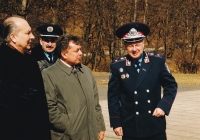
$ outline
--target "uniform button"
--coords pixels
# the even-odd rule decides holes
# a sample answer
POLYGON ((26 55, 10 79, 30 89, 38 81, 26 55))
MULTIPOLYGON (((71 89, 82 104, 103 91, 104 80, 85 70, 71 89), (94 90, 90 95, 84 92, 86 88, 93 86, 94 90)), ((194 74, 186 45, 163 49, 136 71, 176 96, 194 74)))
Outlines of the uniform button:
POLYGON ((150 100, 146 101, 149 103, 150 103, 150 100))
POLYGON ((136 112, 136 115, 139 115, 139 112, 136 112))
POLYGON ((137 94, 137 91, 134 91, 134 94, 137 94))
POLYGON ((148 113, 151 113, 151 110, 149 110, 148 113))
POLYGON ((135 101, 135 104, 138 104, 138 101, 135 101))
POLYGON ((149 93, 149 89, 147 89, 146 92, 149 93))

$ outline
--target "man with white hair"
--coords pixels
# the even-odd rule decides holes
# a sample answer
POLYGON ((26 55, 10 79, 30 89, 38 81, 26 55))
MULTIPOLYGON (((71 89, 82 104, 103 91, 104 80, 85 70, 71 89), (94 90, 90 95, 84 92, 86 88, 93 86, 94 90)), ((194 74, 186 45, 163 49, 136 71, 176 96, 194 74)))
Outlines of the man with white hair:
POLYGON ((3 140, 51 140, 49 125, 49 119, 48 114, 47 103, 44 88, 42 77, 37 62, 26 52, 29 52, 31 48, 31 44, 34 38, 35 38, 27 21, 21 17, 17 16, 13 16, 8 18, 4 21, 1 35, 4 40, 0 47, 0 115, 0 138, 3 140))

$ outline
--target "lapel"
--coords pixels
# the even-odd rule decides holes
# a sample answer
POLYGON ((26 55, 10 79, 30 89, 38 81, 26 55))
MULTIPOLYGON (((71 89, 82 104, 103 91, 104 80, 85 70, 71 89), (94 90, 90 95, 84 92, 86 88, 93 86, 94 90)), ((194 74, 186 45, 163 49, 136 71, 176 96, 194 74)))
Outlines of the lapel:
POLYGON ((53 64, 54 63, 55 63, 58 57, 57 58, 57 54, 56 56, 54 52, 53 64))
POLYGON ((72 71, 72 67, 70 67, 66 65, 59 59, 58 58, 55 64, 65 73, 69 75, 71 75, 72 71))
POLYGON ((141 65, 140 72, 138 74, 137 80, 135 88, 137 88, 141 83, 145 77, 149 70, 152 64, 150 61, 148 56, 147 53, 144 52, 143 55, 142 64, 141 65))
POLYGON ((42 55, 44 55, 43 59, 47 61, 49 63, 50 63, 49 58, 44 54, 42 55))

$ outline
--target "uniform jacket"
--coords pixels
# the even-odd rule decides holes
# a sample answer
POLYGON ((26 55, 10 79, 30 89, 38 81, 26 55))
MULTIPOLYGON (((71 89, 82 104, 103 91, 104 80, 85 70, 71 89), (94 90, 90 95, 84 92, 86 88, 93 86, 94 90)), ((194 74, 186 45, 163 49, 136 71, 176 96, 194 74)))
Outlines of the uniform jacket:
POLYGON ((48 112, 46 99, 42 77, 37 62, 32 59, 30 55, 26 54, 22 54, 18 52, 18 51, 7 46, 4 42, 0 47, 0 139, 5 140, 50 140, 50 129, 48 112))
POLYGON ((148 54, 144 52, 139 74, 138 72, 137 72, 131 59, 128 55, 119 59, 115 61, 110 65, 110 69, 111 73, 109 82, 108 87, 108 103, 111 127, 117 127, 122 126, 124 136, 139 137, 146 137, 158 134, 165 131, 166 127, 166 123, 165 116, 158 118, 152 116, 153 111, 158 107, 164 110, 165 114, 168 115, 177 92, 177 84, 174 79, 169 70, 165 62, 165 58, 157 54, 148 53, 148 54), (161 98, 161 86, 163 89, 163 95, 161 98))
POLYGON ((44 53, 43 49, 42 51, 42 46, 38 44, 38 45, 34 47, 31 51, 31 55, 37 60, 39 67, 41 71, 46 68, 50 66, 56 62, 57 58, 57 57, 54 53, 54 58, 53 62, 50 62, 49 60, 44 53))
POLYGON ((101 107, 99 101, 98 93, 96 83, 89 68, 84 65, 79 65, 77 75, 78 73, 79 81, 72 72, 72 68, 66 66, 59 58, 54 65, 42 71, 46 93, 49 111, 50 119, 51 125, 52 123, 52 128, 51 132, 53 140, 98 140, 98 131, 104 131, 105 127, 101 107))

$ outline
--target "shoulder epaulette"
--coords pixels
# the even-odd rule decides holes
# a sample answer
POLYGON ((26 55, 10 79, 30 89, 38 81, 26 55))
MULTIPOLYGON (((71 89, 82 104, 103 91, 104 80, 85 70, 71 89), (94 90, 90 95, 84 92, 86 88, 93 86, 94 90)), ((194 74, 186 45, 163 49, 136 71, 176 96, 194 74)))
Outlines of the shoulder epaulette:
POLYGON ((113 61, 112 64, 113 64, 126 60, 126 59, 125 55, 124 57, 121 57, 113 61))
POLYGON ((156 57, 159 58, 164 58, 164 56, 160 54, 153 53, 149 53, 148 51, 147 55, 150 56, 156 57))

